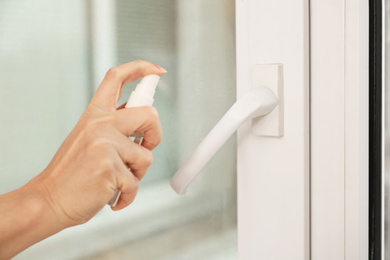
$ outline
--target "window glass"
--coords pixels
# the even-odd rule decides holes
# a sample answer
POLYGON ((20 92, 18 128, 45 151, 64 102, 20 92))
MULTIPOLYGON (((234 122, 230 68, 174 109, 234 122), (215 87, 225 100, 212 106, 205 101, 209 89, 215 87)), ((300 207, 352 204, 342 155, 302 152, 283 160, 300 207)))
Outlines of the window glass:
POLYGON ((21 186, 38 173, 46 166, 63 140, 75 124, 90 99, 90 70, 88 55, 88 36, 84 5, 78 1, 57 1, 41 0, 36 2, 24 1, 0 1, 0 134, 0 164, 2 169, 0 187, 0 192, 3 193, 21 186))
MULTIPOLYGON (((169 186, 169 179, 192 152, 197 145, 235 101, 235 33, 234 0, 214 0, 180 1, 174 0, 94 1, 64 0, 54 1, 0 0, 0 163, 2 170, 0 178, 0 193, 4 193, 21 186, 45 168, 86 107, 96 88, 107 70, 112 66, 139 59, 150 61, 167 69, 168 73, 162 77, 156 92, 154 106, 158 109, 163 129, 163 140, 159 147, 154 150, 154 163, 143 180, 135 202, 129 207, 119 212, 113 212, 107 207, 87 224, 68 229, 35 245, 19 255, 14 259, 130 259, 186 259, 237 259, 236 206, 236 171, 235 138, 231 139, 216 155, 197 178, 186 196, 177 196, 169 186)), ((137 83, 133 82, 125 87, 120 103, 125 102, 137 83)))

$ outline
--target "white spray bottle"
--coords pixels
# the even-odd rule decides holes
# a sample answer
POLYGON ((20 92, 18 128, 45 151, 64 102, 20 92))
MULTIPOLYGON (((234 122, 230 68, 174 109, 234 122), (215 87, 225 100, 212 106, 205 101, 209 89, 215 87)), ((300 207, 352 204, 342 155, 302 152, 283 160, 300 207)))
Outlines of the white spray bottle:
MULTIPOLYGON (((128 108, 132 107, 151 106, 153 105, 154 99, 155 90, 159 81, 160 76, 153 74, 151 75, 144 76, 140 82, 132 92, 125 107, 128 108)), ((107 205, 114 207, 117 203, 121 193, 119 190, 116 190, 114 195, 107 205)), ((135 140, 133 141, 140 145, 143 139, 143 133, 133 133, 130 137, 135 140)))

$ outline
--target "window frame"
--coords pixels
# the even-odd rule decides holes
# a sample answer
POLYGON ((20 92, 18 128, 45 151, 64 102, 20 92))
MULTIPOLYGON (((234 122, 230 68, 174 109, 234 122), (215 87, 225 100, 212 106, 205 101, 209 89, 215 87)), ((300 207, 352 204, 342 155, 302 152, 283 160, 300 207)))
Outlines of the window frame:
POLYGON ((238 227, 239 259, 260 259, 265 257, 269 259, 310 259, 310 249, 309 172, 310 168, 309 131, 309 1, 257 0, 240 1, 236 0, 237 94, 238 98, 251 88, 251 71, 254 64, 283 64, 283 95, 284 115, 284 137, 256 136, 251 133, 251 123, 244 124, 238 131, 237 151, 238 155, 238 227))
POLYGON ((369 108, 368 97, 368 1, 360 1, 343 0, 329 2, 325 1, 311 0, 311 84, 312 120, 311 124, 312 134, 312 161, 311 171, 312 195, 311 199, 312 207, 311 217, 312 229, 312 259, 342 258, 347 259, 367 259, 368 251, 368 147, 368 112, 369 108), (332 39, 332 45, 327 45, 327 39, 332 39), (327 122, 321 119, 324 115, 328 118, 327 122), (326 17, 333 17, 332 22, 326 17))
MULTIPOLYGON (((368 249, 368 116, 368 1, 341 0, 335 1, 312 0, 308 1, 294 1, 294 7, 288 6, 285 1, 262 1, 237 1, 237 46, 238 96, 250 86, 250 66, 254 63, 287 63, 296 60, 296 68, 284 64, 285 76, 285 137, 278 140, 256 140, 250 133, 250 123, 239 130, 238 138, 238 197, 239 253, 240 259, 256 259, 264 255, 273 259, 367 259, 368 249), (301 128, 307 118, 297 120, 294 125, 290 125, 288 111, 295 109, 297 115, 303 112, 287 102, 293 97, 304 109, 309 109, 300 85, 296 85, 286 73, 291 70, 296 69, 294 73, 303 79, 307 72, 301 62, 305 52, 297 48, 291 50, 289 45, 282 50, 280 41, 288 41, 293 45, 297 43, 295 38, 287 38, 286 21, 301 37, 302 29, 309 25, 310 18, 310 128, 301 128), (300 157, 286 152, 287 147, 280 144, 287 135, 296 128, 304 129, 306 137, 310 137, 310 158, 300 157), (310 167, 310 176, 301 170, 300 175, 291 163, 292 159, 297 164, 307 161, 310 167), (289 198, 280 199, 281 195, 275 195, 269 187, 289 194, 289 198), (303 238, 302 234, 310 223, 310 240, 303 238), (281 19, 280 14, 285 12, 286 7, 291 13, 295 12, 296 17, 286 14, 281 19), (285 209, 286 214, 283 219, 275 205, 285 209), (299 218, 289 211, 290 207, 302 213, 299 218), (295 225, 287 226, 282 222, 294 219, 295 225), (294 96, 287 91, 293 87, 299 93, 294 96), (279 166, 281 161, 290 167, 289 171, 279 166), (310 179, 310 192, 306 192, 309 186, 301 185, 310 179), (310 10, 302 11, 301 6, 309 6, 310 10), (256 224, 256 219, 265 223, 256 224), (288 244, 284 242, 286 238, 290 238, 288 244), (293 173, 296 179, 289 179, 293 173), (310 214, 310 218, 305 218, 306 214, 310 214)), ((309 50, 303 36, 299 44, 309 50)), ((305 138, 301 138, 300 145, 304 144, 305 138)))

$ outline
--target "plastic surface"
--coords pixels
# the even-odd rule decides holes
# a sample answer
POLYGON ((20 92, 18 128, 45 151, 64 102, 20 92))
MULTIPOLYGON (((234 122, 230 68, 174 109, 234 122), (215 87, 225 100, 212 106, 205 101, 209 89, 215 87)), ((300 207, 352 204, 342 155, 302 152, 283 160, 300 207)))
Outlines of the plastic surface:
POLYGON ((177 193, 182 195, 186 193, 187 188, 199 172, 222 146, 233 134, 239 127, 243 123, 253 118, 265 115, 271 112, 278 103, 278 98, 271 90, 266 87, 259 87, 248 92, 239 99, 226 113, 216 125, 197 147, 189 158, 175 174, 170 181, 171 186, 177 193))
POLYGON ((252 88, 257 88, 261 86, 266 86, 275 93, 277 94, 279 101, 277 106, 273 110, 273 111, 261 118, 256 118, 252 120, 252 133, 257 136, 272 136, 279 137, 284 135, 284 106, 283 83, 283 64, 257 64, 252 67, 252 83, 251 81, 252 88))
POLYGON ((155 92, 155 90, 160 78, 158 75, 148 75, 142 78, 142 79, 135 89, 131 94, 126 105, 127 109, 129 107, 149 106, 153 105, 154 99, 153 99, 155 92))

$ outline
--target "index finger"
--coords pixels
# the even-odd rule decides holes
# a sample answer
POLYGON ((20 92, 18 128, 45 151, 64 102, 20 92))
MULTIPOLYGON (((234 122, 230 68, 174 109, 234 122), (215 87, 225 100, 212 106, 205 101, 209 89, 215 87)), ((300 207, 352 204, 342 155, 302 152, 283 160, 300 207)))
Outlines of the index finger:
POLYGON ((104 110, 109 111, 115 111, 118 102, 122 92, 123 86, 128 83, 136 80, 144 76, 152 74, 156 74, 162 76, 166 71, 166 70, 157 65, 146 61, 139 60, 137 61, 129 62, 116 67, 110 69, 106 74, 102 82, 96 92, 91 101, 94 105, 104 110))

